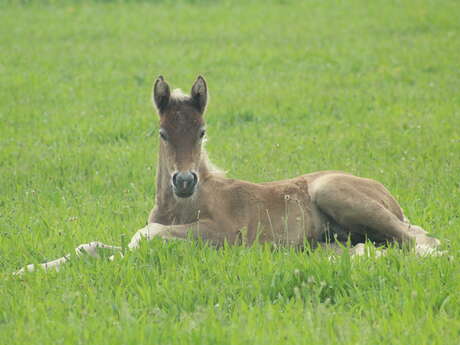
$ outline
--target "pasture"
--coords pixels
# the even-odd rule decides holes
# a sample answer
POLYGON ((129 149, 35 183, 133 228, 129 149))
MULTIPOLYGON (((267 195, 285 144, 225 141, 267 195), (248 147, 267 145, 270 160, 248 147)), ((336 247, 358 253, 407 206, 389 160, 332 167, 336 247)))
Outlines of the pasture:
POLYGON ((460 344, 460 208, 460 3, 454 0, 372 1, 197 1, 31 1, 1 1, 0 13, 0 344, 460 344), (305 252, 267 246, 212 248, 203 243, 151 241, 118 262, 90 259, 70 262, 59 272, 37 272, 14 278, 10 273, 26 264, 47 261, 71 252, 78 244, 96 240, 119 245, 145 224, 154 200, 159 125, 151 102, 152 82, 162 73, 173 87, 188 89, 198 73, 206 77, 211 95, 206 118, 210 159, 231 177, 258 182, 283 179, 318 170, 337 169, 382 181, 396 197, 410 219, 440 239, 449 256, 425 258, 391 248, 384 258, 339 256, 330 261, 328 250, 305 252))

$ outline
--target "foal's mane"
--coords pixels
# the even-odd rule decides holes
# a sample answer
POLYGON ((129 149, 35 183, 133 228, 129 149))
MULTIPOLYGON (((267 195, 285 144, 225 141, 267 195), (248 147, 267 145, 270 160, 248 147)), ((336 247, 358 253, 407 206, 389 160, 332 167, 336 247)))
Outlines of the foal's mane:
POLYGON ((181 90, 180 88, 177 88, 173 90, 171 94, 171 100, 173 101, 180 102, 187 101, 191 99, 190 95, 188 95, 181 90))

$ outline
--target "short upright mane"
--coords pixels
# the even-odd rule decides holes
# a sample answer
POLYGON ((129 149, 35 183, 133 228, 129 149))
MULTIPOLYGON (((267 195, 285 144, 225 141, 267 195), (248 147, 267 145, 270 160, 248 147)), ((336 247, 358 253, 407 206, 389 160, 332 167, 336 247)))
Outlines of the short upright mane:
POLYGON ((171 94, 171 99, 175 101, 186 101, 191 99, 191 97, 183 92, 181 89, 177 88, 173 90, 171 94))

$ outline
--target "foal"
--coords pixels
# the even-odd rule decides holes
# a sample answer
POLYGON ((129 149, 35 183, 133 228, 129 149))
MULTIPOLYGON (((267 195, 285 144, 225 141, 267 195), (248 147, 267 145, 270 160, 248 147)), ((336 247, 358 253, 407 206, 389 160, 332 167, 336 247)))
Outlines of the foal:
MULTIPOLYGON (((434 252, 439 243, 437 239, 429 237, 424 230, 417 226, 409 224, 397 202, 384 186, 376 181, 337 171, 321 171, 286 180, 257 184, 228 178, 209 162, 203 143, 206 132, 204 116, 208 98, 207 85, 203 77, 199 76, 192 87, 190 97, 179 90, 171 91, 167 82, 160 76, 154 83, 153 100, 159 115, 160 125, 159 135, 160 139, 157 173, 157 191, 155 207, 150 214, 147 226, 137 231, 127 247, 131 250, 137 248, 141 239, 151 239, 157 236, 164 239, 179 239, 198 238, 218 246, 226 242, 230 244, 251 244, 255 241, 276 243, 280 245, 302 246, 307 240, 313 248, 321 243, 350 242, 355 245, 368 239, 380 245, 388 242, 415 243, 417 252, 424 254, 434 252)), ((76 248, 76 255, 88 254, 97 258, 99 250, 117 251, 122 248, 91 241, 76 248)), ((61 258, 41 265, 44 269, 57 268, 71 258, 69 254, 61 258)), ((354 253, 363 254, 362 244, 354 248, 354 253)), ((19 272, 34 270, 34 265, 28 265, 19 272)))

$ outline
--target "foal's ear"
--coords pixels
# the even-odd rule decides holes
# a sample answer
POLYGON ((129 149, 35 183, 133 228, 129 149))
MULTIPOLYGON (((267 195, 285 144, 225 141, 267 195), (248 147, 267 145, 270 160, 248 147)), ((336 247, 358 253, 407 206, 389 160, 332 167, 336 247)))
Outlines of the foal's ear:
POLYGON ((162 76, 160 75, 156 80, 153 87, 153 97, 154 103, 159 113, 162 113, 165 109, 169 102, 170 98, 170 90, 169 86, 162 76))
POLYGON ((206 108, 208 95, 207 90, 207 85, 205 80, 202 76, 198 76, 197 79, 193 85, 191 91, 191 97, 193 101, 197 107, 200 112, 203 113, 205 109, 206 108))

